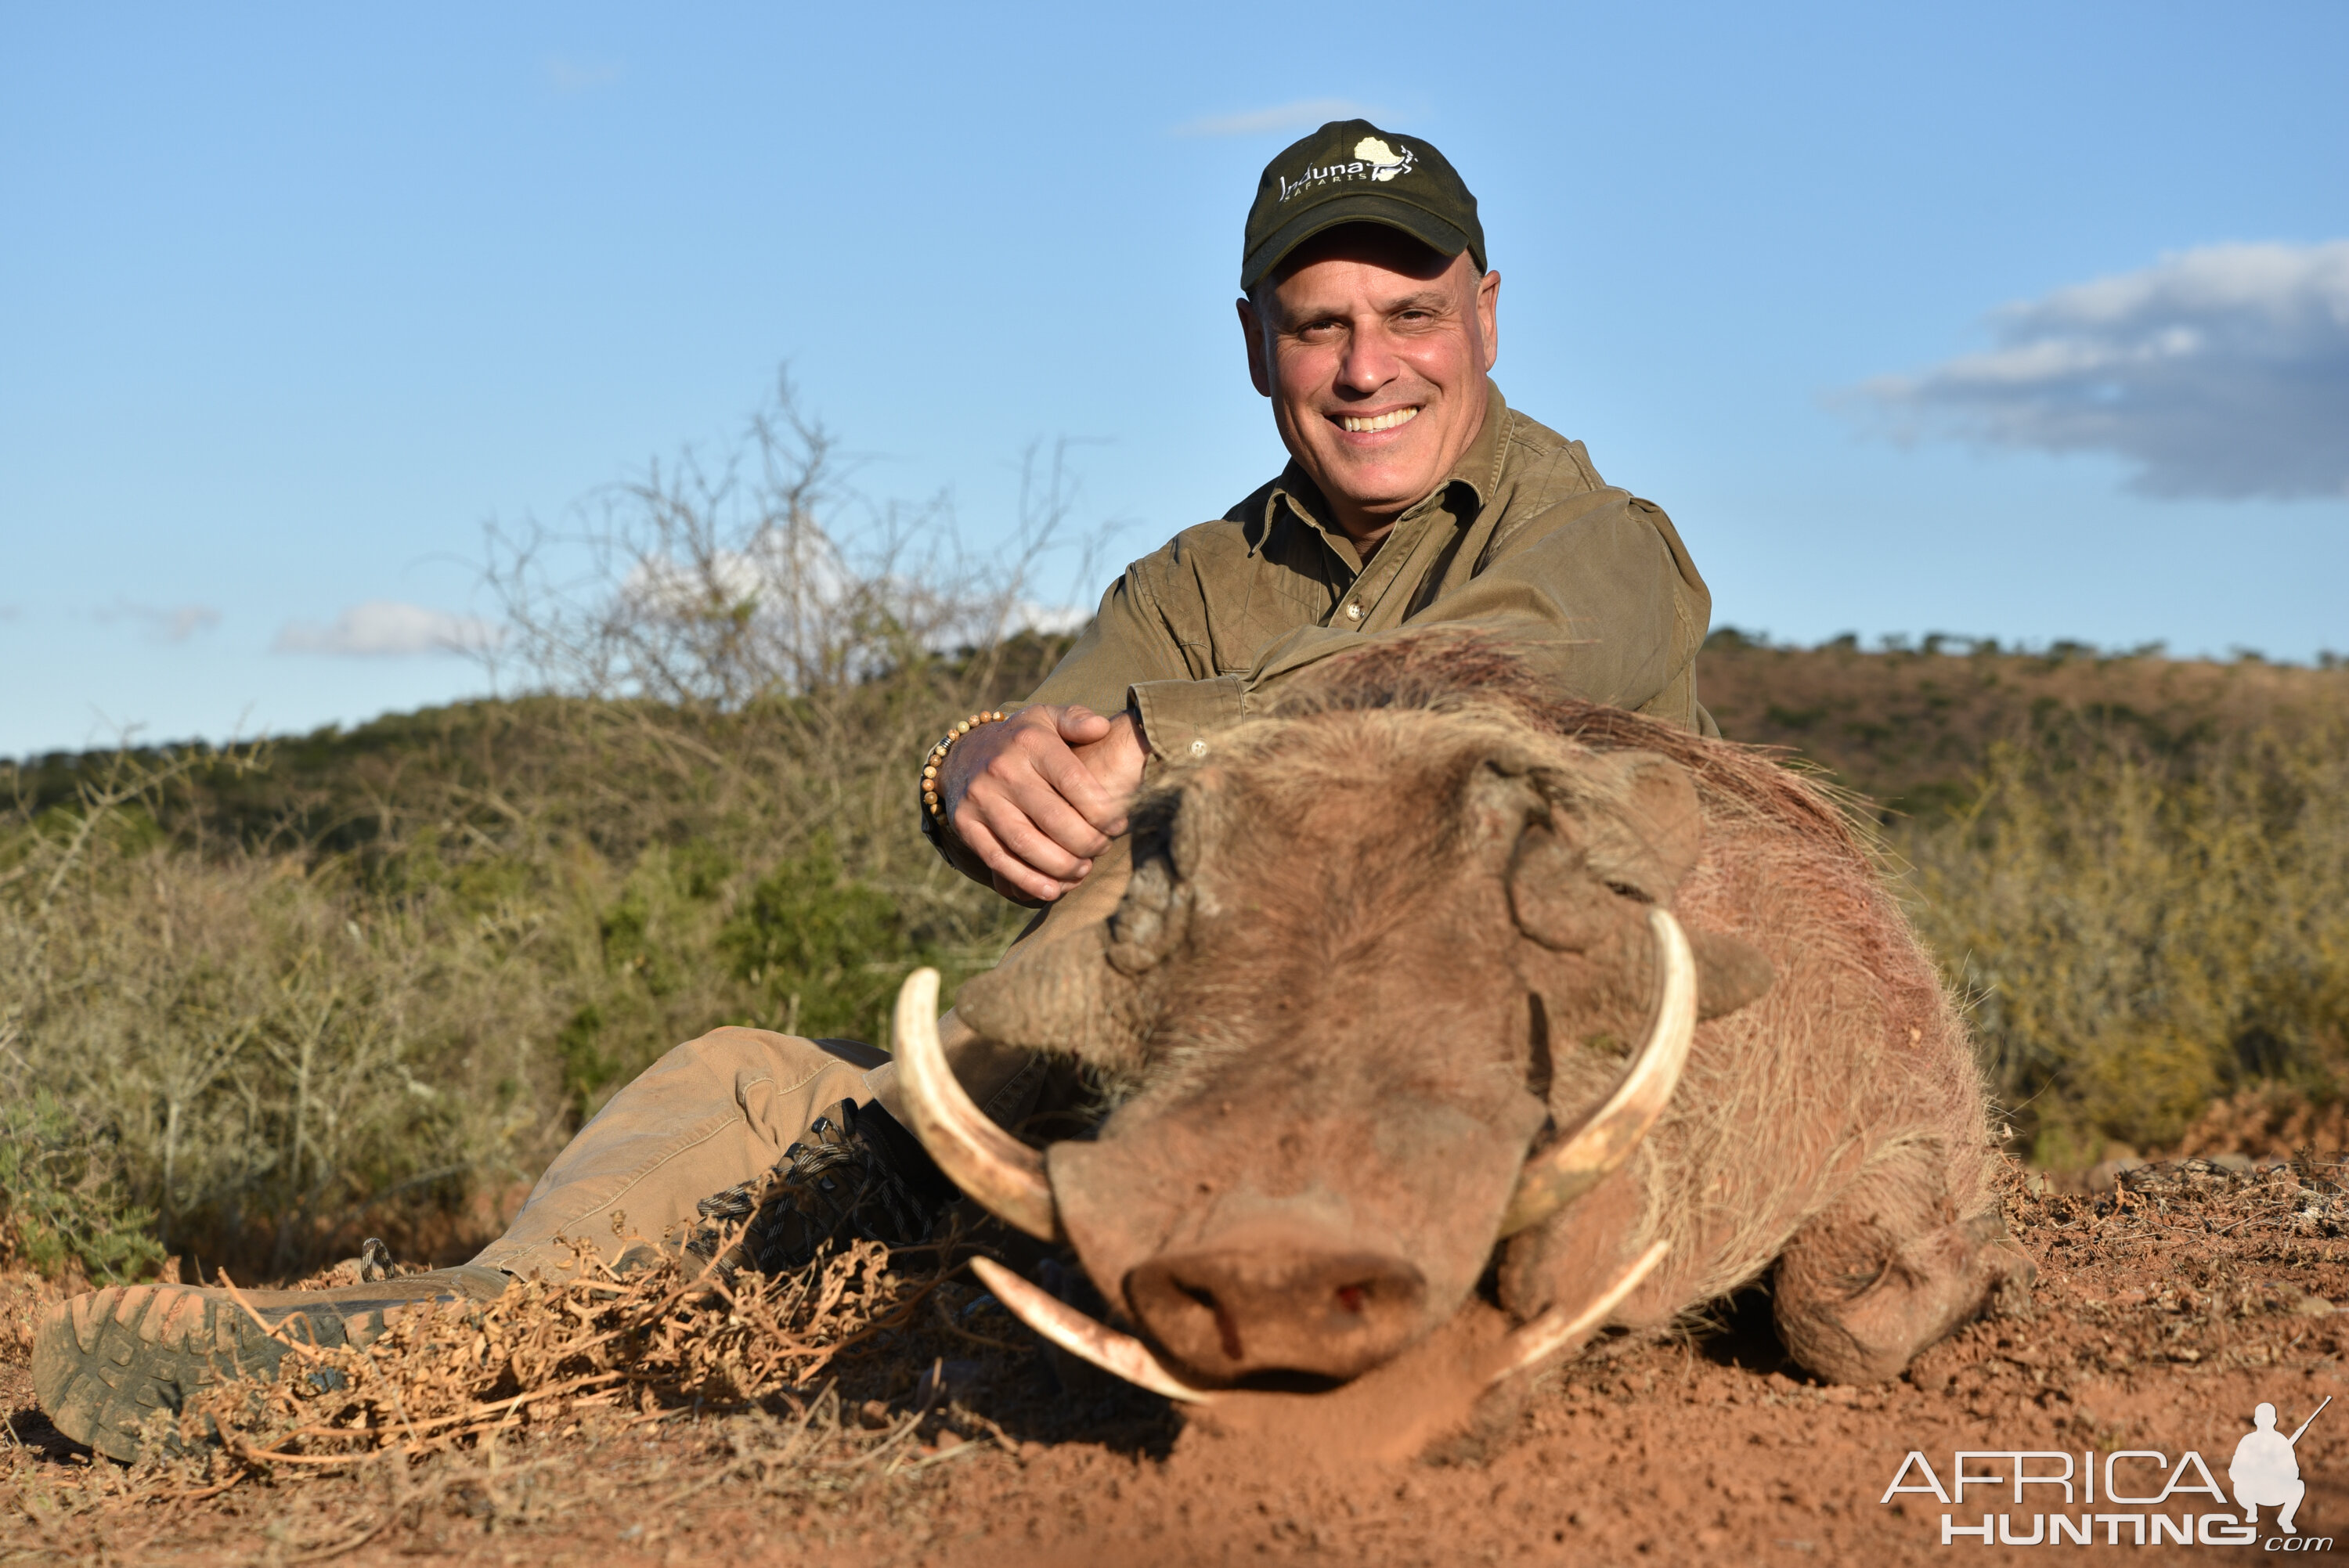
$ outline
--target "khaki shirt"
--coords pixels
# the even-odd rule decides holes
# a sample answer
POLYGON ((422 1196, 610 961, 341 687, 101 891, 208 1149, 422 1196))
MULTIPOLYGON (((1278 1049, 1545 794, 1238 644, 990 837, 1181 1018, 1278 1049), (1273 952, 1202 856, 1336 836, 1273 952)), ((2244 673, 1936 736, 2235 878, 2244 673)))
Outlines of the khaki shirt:
POLYGON ((1657 506, 1602 482, 1583 448, 1511 409, 1494 387, 1479 436, 1444 484, 1401 515, 1368 564, 1330 515, 1318 488, 1295 462, 1220 519, 1185 530, 1160 550, 1130 566, 1104 595, 1097 619, 1030 697, 1033 703, 1078 703, 1109 715, 1133 707, 1151 750, 1162 758, 1187 752, 1201 737, 1264 710, 1296 671, 1372 638, 1433 624, 1482 626, 1507 640, 1558 693, 1638 710, 1713 735, 1719 732, 1697 700, 1693 662, 1709 627, 1710 594, 1668 516, 1657 506))

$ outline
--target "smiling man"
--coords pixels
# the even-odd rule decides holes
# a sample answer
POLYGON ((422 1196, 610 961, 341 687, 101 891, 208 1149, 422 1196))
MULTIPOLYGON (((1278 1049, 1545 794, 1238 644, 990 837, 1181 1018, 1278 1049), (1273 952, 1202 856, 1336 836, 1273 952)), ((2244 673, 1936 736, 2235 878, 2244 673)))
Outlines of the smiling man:
POLYGON ((1094 624, 1020 711, 960 736, 939 764, 926 829, 955 864, 1022 903, 1051 903, 1077 886, 1123 825, 1123 808, 1148 760, 1202 750, 1213 731, 1260 711, 1297 669, 1380 635, 1439 623, 1487 628, 1530 655, 1557 690, 1717 733, 1696 698, 1693 662, 1709 624, 1710 595, 1667 516, 1656 506, 1602 482, 1583 449, 1509 407, 1488 376, 1498 356, 1499 273, 1489 270, 1475 197, 1433 146, 1352 120, 1331 123, 1281 152, 1265 170, 1247 225, 1237 310, 1249 373, 1292 459, 1282 473, 1217 520, 1185 531, 1111 586, 1094 624))
MULTIPOLYGON (((1103 914, 1125 883, 1122 861, 1095 877, 1149 758, 1203 754, 1216 731, 1263 709, 1298 669, 1397 630, 1441 623, 1483 627, 1510 641, 1557 690, 1713 730, 1694 695, 1693 660, 1709 618, 1709 594, 1664 513, 1599 480, 1581 448, 1510 408, 1487 377, 1497 356, 1498 273, 1489 272, 1474 199, 1434 148, 1356 120, 1325 126, 1267 168, 1247 222, 1238 311, 1249 373, 1292 457, 1283 472, 1218 520, 1186 531, 1120 576, 1093 624, 1027 705, 1007 718, 963 725, 924 775, 924 828, 955 864, 1022 903, 1057 904, 1061 924, 1103 914)), ((749 1222, 721 1263, 773 1271, 803 1267, 824 1243, 849 1232, 896 1243, 918 1238, 955 1191, 901 1123, 896 1063, 869 1046, 729 1026, 678 1047, 612 1099, 547 1169, 507 1231, 467 1266, 309 1293, 227 1292, 185 1284, 116 1287, 57 1305, 36 1334, 36 1392, 61 1431, 121 1459, 137 1454, 143 1422, 212 1380, 269 1372, 288 1353, 282 1326, 298 1315, 326 1344, 365 1343, 420 1301, 495 1298, 513 1276, 574 1267, 573 1243, 608 1236, 620 1214, 648 1243, 680 1238, 710 1257, 733 1220, 749 1222)), ((949 1026, 954 1075, 995 1120, 1016 1127, 1046 1089, 1044 1062, 949 1026)))

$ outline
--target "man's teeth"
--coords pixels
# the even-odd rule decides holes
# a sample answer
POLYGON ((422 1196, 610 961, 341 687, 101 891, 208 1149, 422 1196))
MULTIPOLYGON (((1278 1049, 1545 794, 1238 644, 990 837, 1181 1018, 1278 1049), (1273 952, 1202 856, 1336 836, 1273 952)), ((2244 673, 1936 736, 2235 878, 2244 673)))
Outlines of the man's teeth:
POLYGON ((1383 415, 1367 418, 1340 417, 1341 428, 1350 433, 1363 433, 1379 431, 1399 427, 1415 418, 1420 409, 1416 406, 1404 407, 1383 415))

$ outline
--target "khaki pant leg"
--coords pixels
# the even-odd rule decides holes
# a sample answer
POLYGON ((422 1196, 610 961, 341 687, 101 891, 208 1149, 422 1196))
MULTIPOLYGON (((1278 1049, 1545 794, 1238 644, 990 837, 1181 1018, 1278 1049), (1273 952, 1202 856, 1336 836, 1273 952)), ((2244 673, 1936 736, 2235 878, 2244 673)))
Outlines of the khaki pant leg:
MULTIPOLYGON (((885 1052, 849 1040, 816 1040, 730 1026, 675 1047, 609 1100, 547 1168, 505 1233, 471 1261, 519 1274, 569 1272, 574 1253, 555 1237, 591 1242, 608 1261, 636 1241, 680 1243, 698 1219, 698 1202, 770 1169, 820 1115, 847 1099, 862 1105, 876 1098, 898 1115, 895 1068, 885 1052), (613 1234, 614 1214, 625 1215, 624 1235, 613 1234)), ((989 1114, 1009 1126, 1028 1113, 1043 1082, 1043 1061, 976 1038, 948 1014, 941 1023, 956 1078, 989 1114)))
POLYGON ((845 1099, 863 1103, 873 1097, 865 1074, 887 1059, 885 1053, 850 1041, 818 1041, 743 1027, 723 1027, 675 1047, 607 1101, 548 1167, 506 1233, 472 1261, 520 1274, 568 1272, 573 1253, 555 1236, 590 1242, 609 1260, 635 1241, 681 1243, 696 1222, 698 1202, 768 1170, 822 1112, 845 1099), (626 1214, 626 1239, 613 1235, 614 1214, 626 1214))
MULTIPOLYGON (((885 1052, 851 1041, 809 1039, 742 1027, 723 1027, 676 1047, 613 1098, 549 1166, 505 1234, 472 1261, 517 1274, 567 1272, 573 1254, 555 1236, 592 1242, 609 1259, 636 1240, 681 1243, 698 1219, 698 1202, 767 1171, 818 1116, 844 1099, 862 1104, 876 1099, 902 1122, 906 1119, 893 1063, 885 1052), (614 1215, 626 1214, 625 1238, 613 1235, 614 1215)), ((1014 1128, 1037 1106, 1050 1067, 1042 1058, 978 1038, 949 1011, 939 1021, 942 1046, 957 1081, 995 1121, 1014 1128)), ((1060 941, 1109 915, 1130 880, 1130 840, 1120 838, 1077 891, 1050 907, 1022 935, 1021 943, 1060 941)))

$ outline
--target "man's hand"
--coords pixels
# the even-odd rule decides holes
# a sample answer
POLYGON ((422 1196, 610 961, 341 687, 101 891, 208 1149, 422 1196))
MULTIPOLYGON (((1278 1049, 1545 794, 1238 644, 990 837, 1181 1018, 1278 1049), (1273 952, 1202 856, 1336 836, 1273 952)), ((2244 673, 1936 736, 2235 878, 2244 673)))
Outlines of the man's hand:
POLYGON ((968 732, 950 748, 941 771, 940 802, 954 834, 988 866, 999 893, 1030 906, 1051 903, 1075 887, 1092 871, 1092 861, 1126 826, 1126 804, 1139 783, 1146 753, 1137 724, 1129 713, 1110 719, 1080 706, 1036 706, 968 732))

